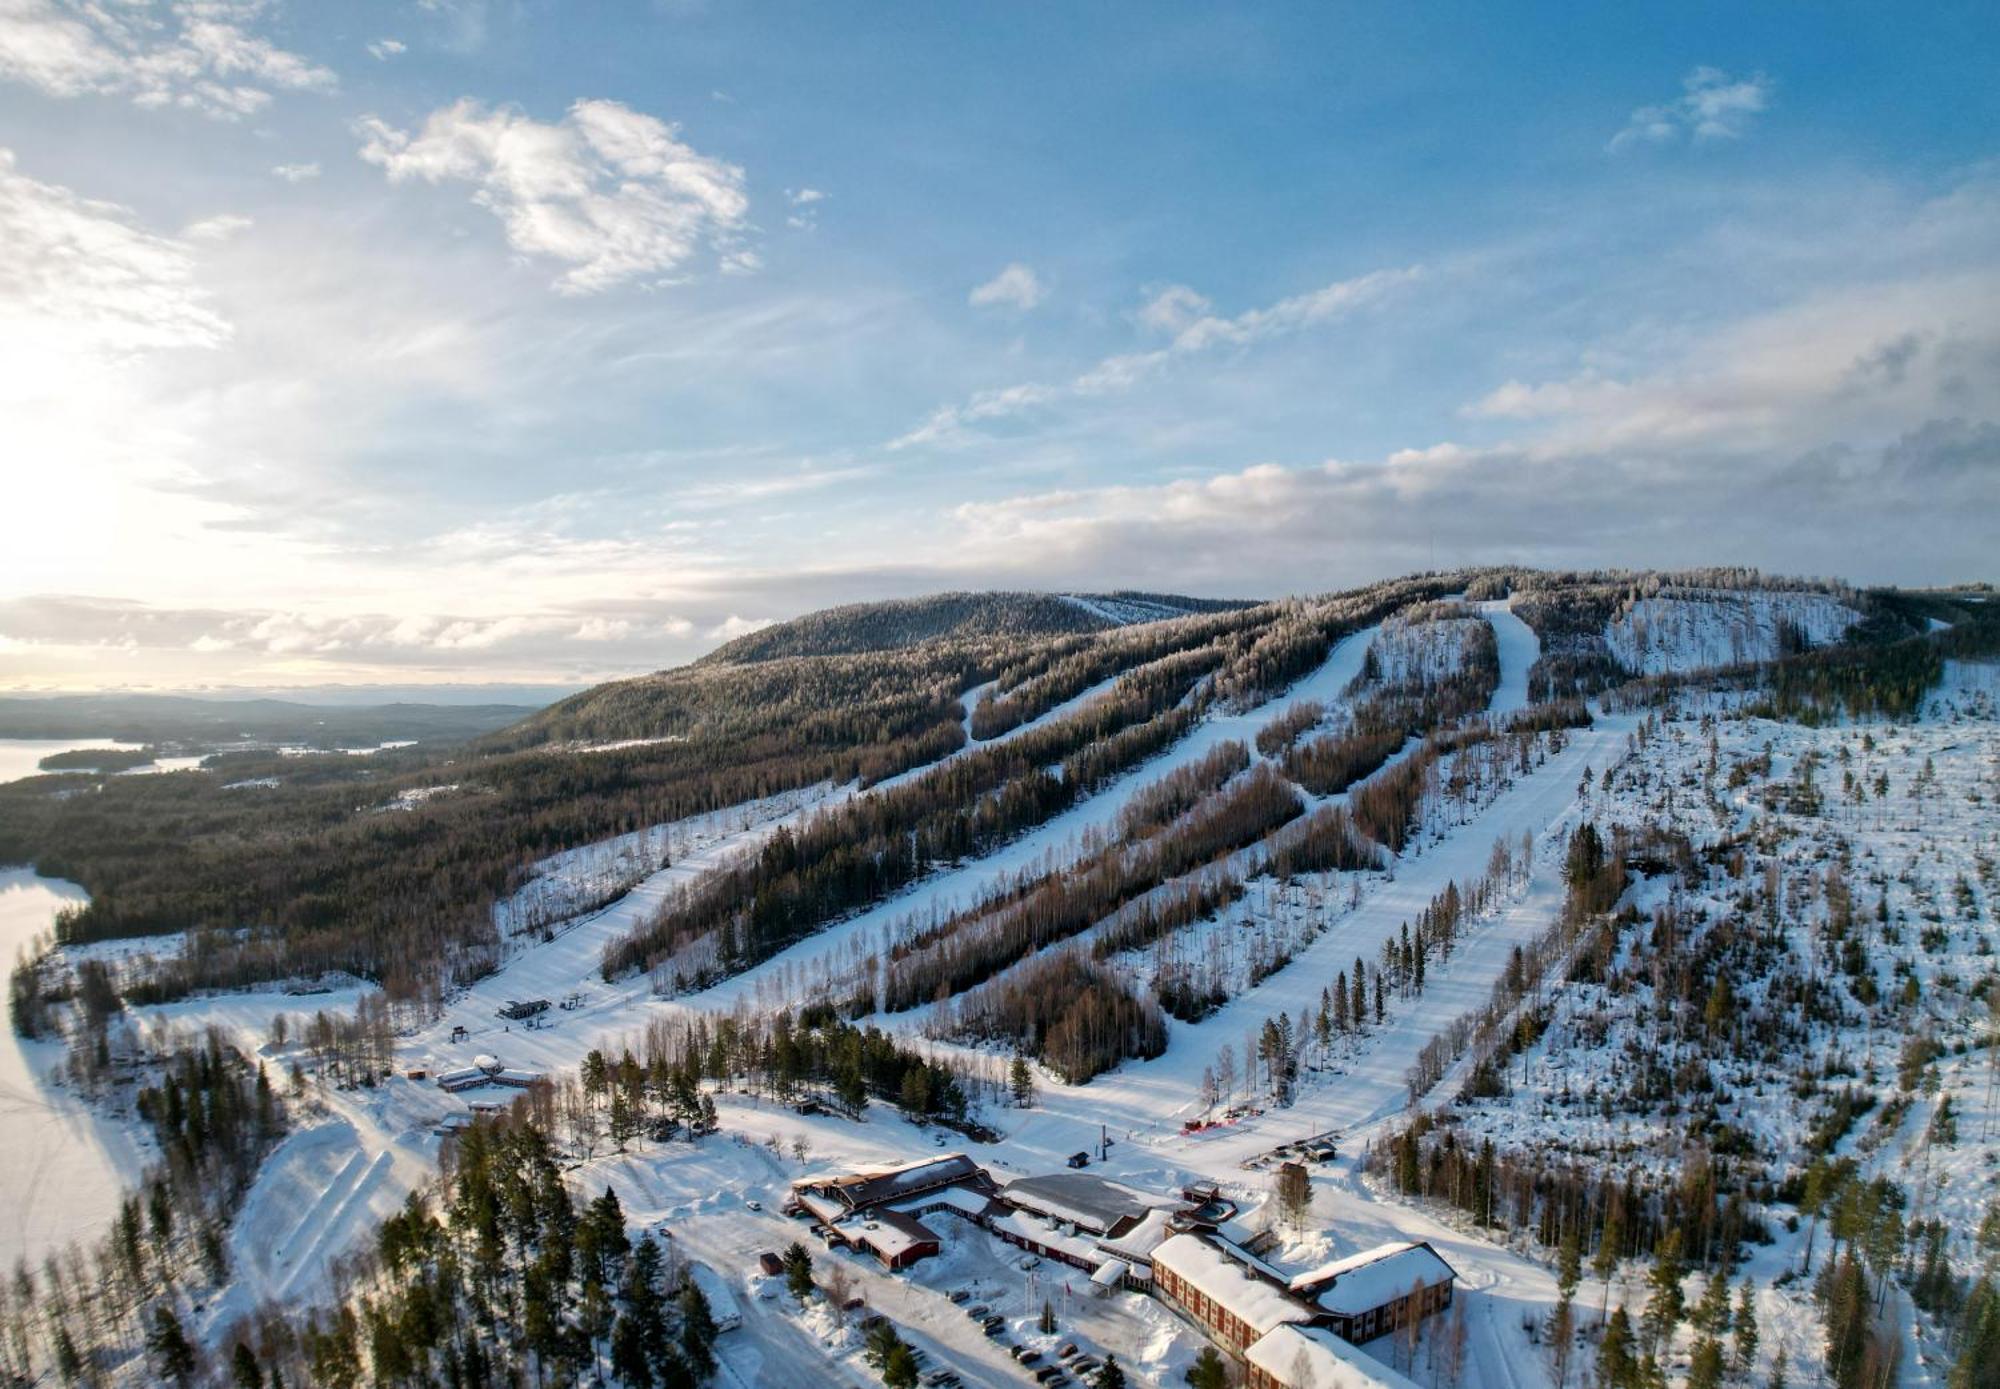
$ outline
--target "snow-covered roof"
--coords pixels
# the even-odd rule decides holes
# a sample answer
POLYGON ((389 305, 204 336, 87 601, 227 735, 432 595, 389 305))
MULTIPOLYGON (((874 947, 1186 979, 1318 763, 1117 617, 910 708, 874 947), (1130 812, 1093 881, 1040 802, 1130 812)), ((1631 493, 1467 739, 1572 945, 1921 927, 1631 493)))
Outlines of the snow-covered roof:
POLYGON ((990 1229, 1024 1238, 1045 1249, 1058 1250, 1086 1265, 1095 1267, 1105 1256, 1097 1241, 1089 1236, 1067 1234, 1055 1223, 1024 1211, 1010 1211, 994 1217, 989 1223, 990 1229))
POLYGON ((1149 1261, 1157 1248, 1174 1234, 1170 1213, 1162 1208, 1148 1212, 1140 1222, 1114 1239, 1100 1240, 1100 1247, 1132 1261, 1149 1261))
POLYGON ((1426 1288, 1453 1281, 1455 1271, 1426 1243, 1395 1242, 1372 1248, 1297 1275, 1288 1284, 1293 1291, 1312 1298, 1323 1310, 1342 1315, 1359 1315, 1404 1297, 1419 1282, 1426 1288))
POLYGON ((847 1208, 838 1202, 813 1192, 803 1190, 796 1193, 796 1198, 801 1206, 822 1222, 830 1224, 840 1220, 847 1215, 847 1208))
POLYGON ((953 1185, 921 1193, 890 1204, 889 1209, 906 1212, 919 1208, 931 1209, 946 1207, 975 1220, 983 1217, 992 1204, 991 1198, 983 1193, 964 1186, 953 1185))
POLYGON ((1245 1359, 1289 1389, 1418 1389, 1415 1382, 1323 1328, 1280 1325, 1246 1347, 1245 1359))
POLYGON ((1259 1332, 1266 1332, 1278 1325, 1308 1321, 1312 1313, 1278 1288, 1254 1276, 1208 1241, 1185 1233, 1163 1242, 1153 1253, 1155 1277, 1168 1270, 1259 1332))
POLYGON ((872 1218, 860 1223, 858 1229, 851 1223, 844 1227, 852 1238, 892 1260, 917 1245, 939 1243, 936 1234, 913 1217, 894 1211, 884 1210, 875 1213, 872 1218))
POLYGON ((1157 1203, 1136 1190, 1102 1178, 1079 1172, 1061 1172, 1019 1178, 1006 1185, 1002 1194, 1008 1202, 1098 1233, 1108 1232, 1123 1219, 1141 1219, 1157 1203))
POLYGON ((963 1152, 918 1159, 908 1163, 841 1174, 823 1174, 793 1181, 793 1189, 817 1188, 837 1197, 849 1207, 857 1209, 890 1201, 905 1193, 912 1193, 953 1181, 984 1178, 984 1171, 963 1152))
POLYGON ((1131 1267, 1119 1258, 1109 1258, 1091 1274, 1091 1283, 1101 1287, 1117 1287, 1131 1271, 1131 1267))

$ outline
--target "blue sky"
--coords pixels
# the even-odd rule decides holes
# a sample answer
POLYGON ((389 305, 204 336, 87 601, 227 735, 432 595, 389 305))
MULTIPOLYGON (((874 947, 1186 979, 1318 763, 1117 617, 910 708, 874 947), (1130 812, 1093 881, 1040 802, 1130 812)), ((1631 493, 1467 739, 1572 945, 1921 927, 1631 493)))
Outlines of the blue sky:
POLYGON ((1990 578, 2000 494, 1999 20, 1991 6, 1353 7, 647 5, 0 0, 0 441, 16 523, 0 574, 0 686, 22 688, 588 680, 676 663, 751 625, 831 603, 953 587, 1164 588, 1241 595, 1311 592, 1436 563, 1735 564, 1903 583, 1990 578))

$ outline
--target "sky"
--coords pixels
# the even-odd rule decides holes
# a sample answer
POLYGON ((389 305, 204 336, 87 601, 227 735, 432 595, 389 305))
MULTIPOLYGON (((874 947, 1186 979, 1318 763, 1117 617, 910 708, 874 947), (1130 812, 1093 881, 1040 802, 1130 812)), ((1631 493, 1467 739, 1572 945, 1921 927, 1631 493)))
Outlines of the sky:
POLYGON ((898 5, 504 0, 0 0, 0 690, 577 683, 675 665, 755 626, 833 604, 960 588, 1137 589, 1245 597, 1319 592, 1419 569, 1484 563, 1634 567, 1735 564, 1877 584, 2000 579, 2000 10, 1989 4, 898 5))

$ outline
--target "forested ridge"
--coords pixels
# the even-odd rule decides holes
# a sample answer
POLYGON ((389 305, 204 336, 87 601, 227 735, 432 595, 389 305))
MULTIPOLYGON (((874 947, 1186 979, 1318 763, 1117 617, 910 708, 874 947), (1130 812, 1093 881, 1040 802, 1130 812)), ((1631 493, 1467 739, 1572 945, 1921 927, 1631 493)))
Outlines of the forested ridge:
MULTIPOLYGON (((382 983, 399 999, 416 999, 484 974, 502 957, 491 905, 526 880, 535 862, 570 847, 821 783, 873 783, 962 752, 968 737, 999 740, 1098 685, 1106 694, 1029 732, 1017 750, 997 741, 803 830, 748 872, 706 889, 685 918, 659 923, 606 956, 610 971, 657 967, 705 939, 715 950, 684 974, 690 980, 740 966, 920 877, 929 865, 984 851, 1048 817, 1180 736, 1204 706, 1236 708, 1271 698, 1323 661, 1334 640, 1365 626, 1450 598, 1507 595, 1545 641, 1535 680, 1543 693, 1590 687, 1559 670, 1563 642, 1639 594, 1674 584, 1737 585, 1839 595, 1866 610, 1865 647, 1798 652, 1772 694, 1792 706, 1838 696, 1839 685, 1921 692, 1942 654, 1977 641, 1992 621, 1977 594, 1862 594, 1737 572, 1563 575, 1494 570, 1405 578, 1323 598, 1248 606, 1214 603, 1188 617, 1091 631, 1071 630, 1070 613, 1103 623, 1066 598, 945 595, 934 603, 844 610, 839 623, 875 642, 908 639, 913 609, 947 633, 887 649, 789 655, 815 622, 682 669, 601 686, 467 745, 394 749, 366 759, 233 752, 200 776, 37 778, 0 787, 0 858, 80 882, 91 901, 60 924, 69 942, 187 931, 185 947, 155 964, 147 997, 344 972, 382 983), (1877 667, 1887 661, 1907 669, 1892 682, 1877 667)), ((1342 728, 1282 730, 1286 774, 1313 794, 1332 794, 1369 776, 1404 742, 1480 702, 1487 655, 1474 682, 1369 699, 1342 728)), ((1397 847, 1390 821, 1422 768, 1412 768, 1357 800, 1356 817, 1385 821, 1378 841, 1397 847)))

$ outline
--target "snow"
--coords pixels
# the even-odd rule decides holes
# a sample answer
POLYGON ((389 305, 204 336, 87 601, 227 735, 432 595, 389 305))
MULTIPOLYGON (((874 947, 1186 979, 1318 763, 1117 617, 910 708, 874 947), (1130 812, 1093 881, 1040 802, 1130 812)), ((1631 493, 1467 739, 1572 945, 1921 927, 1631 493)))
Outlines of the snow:
POLYGON ((1131 598, 1062 594, 1062 600, 1102 620, 1122 626, 1162 620, 1184 616, 1193 610, 1173 605, 1131 598))
MULTIPOLYGON (((49 1072, 60 1063, 65 1048, 59 1041, 26 1041, 8 1027, 0 1046, 0 1267, 11 1269, 21 1258, 32 1262, 74 1240, 98 1238, 110 1228, 127 1185, 138 1180, 148 1159, 135 1133, 49 1082, 49 1072)), ((51 933, 57 911, 88 900, 80 887, 62 880, 42 878, 27 869, 0 869, 0 956, 11 962, 34 941, 51 933)))
POLYGON ((1380 1245, 1294 1276, 1290 1283, 1294 1291, 1313 1291, 1313 1300, 1328 1312, 1356 1317, 1407 1295, 1419 1280, 1426 1287, 1452 1282, 1454 1272, 1435 1252, 1424 1245, 1403 1241, 1380 1245))
POLYGON ((819 932, 736 976, 680 1000, 690 1008, 727 1011, 742 1002, 766 1007, 800 1000, 807 980, 881 950, 897 926, 971 905, 988 891, 1025 870, 1042 871, 1077 860, 1090 838, 1100 841, 1114 832, 1120 813, 1134 792, 1178 768, 1196 762, 1226 740, 1252 744, 1258 729, 1298 698, 1337 697, 1360 671, 1373 627, 1339 641, 1320 668, 1289 690, 1245 711, 1212 714, 1176 744, 1115 780, 1110 786, 983 858, 935 874, 911 888, 819 932))
POLYGON ((1306 1321, 1311 1314, 1308 1309, 1264 1280, 1254 1276, 1210 1242, 1194 1234, 1181 1234, 1163 1243, 1155 1251, 1152 1259, 1156 1281, 1162 1273, 1171 1273, 1261 1334, 1280 1324, 1306 1321))
POLYGON ((1642 674, 1695 671, 1771 660, 1779 656, 1778 625, 1781 620, 1797 624, 1814 646, 1837 642, 1861 614, 1832 596, 1813 592, 1679 589, 1638 599, 1608 624, 1604 634, 1612 655, 1626 668, 1642 674))
POLYGON ((1247 1361, 1293 1389, 1418 1389, 1415 1382, 1325 1329, 1284 1325, 1273 1329, 1246 1348, 1247 1361))
POLYGON ((1501 668, 1501 677, 1489 707, 1494 716, 1503 716, 1526 708, 1529 702, 1528 677, 1531 668, 1540 655, 1539 639, 1531 628, 1511 611, 1511 599, 1480 603, 1479 610, 1493 629, 1501 668))

